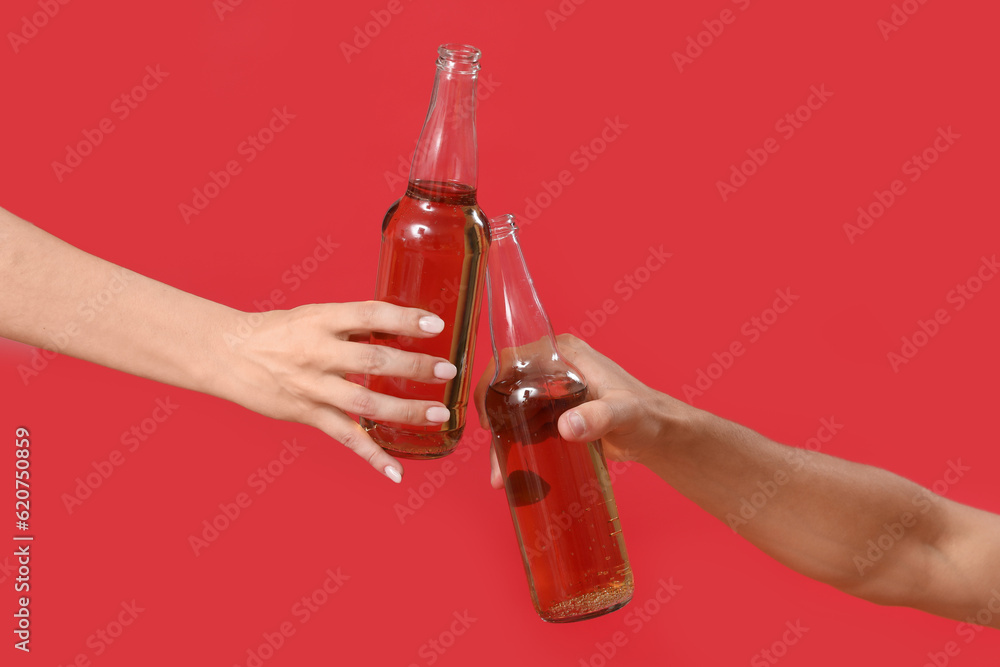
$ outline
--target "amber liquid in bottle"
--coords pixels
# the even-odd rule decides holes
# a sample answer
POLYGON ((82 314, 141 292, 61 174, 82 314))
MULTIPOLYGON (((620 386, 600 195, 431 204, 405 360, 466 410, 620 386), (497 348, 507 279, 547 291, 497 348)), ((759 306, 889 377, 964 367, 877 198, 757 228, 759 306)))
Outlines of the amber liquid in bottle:
POLYGON ((477 203, 477 148, 475 126, 475 99, 480 53, 473 45, 447 44, 439 46, 434 86, 428 111, 414 154, 405 195, 390 207, 383 221, 375 299, 397 305, 423 309, 437 314, 446 323, 443 331, 430 339, 373 334, 370 343, 446 358, 457 367, 457 376, 449 382, 432 384, 368 374, 366 385, 375 392, 406 399, 442 401, 449 410, 450 419, 441 425, 413 426, 362 418, 361 424, 377 444, 399 458, 439 458, 455 449, 464 428, 473 353, 486 270, 486 256, 490 241, 488 221, 477 203))
POLYGON ((623 607, 632 597, 634 584, 601 443, 564 441, 557 430, 560 416, 587 400, 587 382, 576 367, 561 355, 552 327, 537 294, 518 241, 514 216, 506 215, 490 220, 492 241, 488 270, 491 334, 496 370, 485 397, 486 412, 536 613, 547 622, 567 622, 591 618, 623 607))
POLYGON ((604 614, 624 606, 632 597, 633 579, 600 442, 578 443, 563 441, 556 426, 562 413, 586 401, 587 386, 571 375, 561 377, 525 376, 514 373, 497 379, 488 390, 485 402, 500 466, 505 475, 506 491, 536 611, 544 620, 552 622, 577 621, 604 614))
POLYGON ((437 458, 450 453, 458 443, 464 427, 476 333, 485 277, 485 257, 489 244, 487 221, 476 200, 476 191, 468 186, 454 183, 417 181, 410 183, 404 196, 389 209, 384 220, 375 299, 401 306, 423 308, 440 316, 446 322, 443 332, 431 338, 413 338, 382 334, 374 334, 370 342, 449 359, 458 367, 457 377, 445 384, 429 384, 406 379, 373 375, 368 378, 368 387, 377 392, 402 398, 441 401, 451 410, 450 420, 443 424, 423 427, 362 419, 362 424, 379 444, 395 455, 406 458, 437 458))

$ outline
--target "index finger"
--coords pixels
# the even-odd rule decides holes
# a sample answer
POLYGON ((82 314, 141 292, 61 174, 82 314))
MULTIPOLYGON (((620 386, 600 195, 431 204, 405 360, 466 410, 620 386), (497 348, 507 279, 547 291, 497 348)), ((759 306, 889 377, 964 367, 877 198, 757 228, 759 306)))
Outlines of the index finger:
POLYGON ((431 312, 416 308, 409 308, 379 301, 367 301, 340 304, 337 320, 335 324, 338 331, 351 336, 374 332, 424 338, 435 335, 443 331, 445 324, 440 317, 431 312))

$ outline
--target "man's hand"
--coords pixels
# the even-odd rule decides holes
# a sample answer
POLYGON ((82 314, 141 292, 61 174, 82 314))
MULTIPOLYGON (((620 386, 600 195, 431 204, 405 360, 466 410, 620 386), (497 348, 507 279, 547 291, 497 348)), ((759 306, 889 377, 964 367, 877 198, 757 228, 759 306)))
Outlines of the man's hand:
MULTIPOLYGON (((564 358, 577 368, 587 380, 589 401, 563 414, 558 423, 560 435, 568 441, 583 442, 602 439, 605 456, 610 460, 646 462, 653 454, 655 445, 664 437, 670 437, 672 429, 694 409, 671 397, 651 389, 634 378, 618 365, 578 338, 569 334, 561 334, 558 338, 559 349, 564 358)), ((479 380, 475 393, 475 401, 481 424, 484 428, 489 428, 484 407, 485 394, 495 372, 492 362, 479 380)), ((503 483, 495 453, 491 450, 491 484, 496 488, 503 488, 503 483)))
MULTIPOLYGON (((558 425, 561 436, 570 442, 602 439, 606 456, 613 460, 635 460, 777 561, 807 576, 864 599, 884 605, 903 605, 956 620, 977 619, 979 623, 1000 629, 1000 612, 994 609, 1000 585, 1000 516, 933 495, 918 485, 882 469, 776 443, 750 429, 685 404, 640 383, 614 363, 571 335, 559 336, 560 351, 588 380, 591 400, 563 414, 558 425), (892 547, 873 562, 864 560, 872 543, 889 527, 895 532, 892 547), (750 518, 741 513, 743 505, 769 483, 775 490, 750 518), (925 511, 914 511, 914 497, 930 498, 925 511), (909 515, 905 528, 900 518, 909 515)), ((493 371, 489 368, 476 389, 476 405, 485 427, 483 399, 493 371)), ((491 484, 502 488, 502 480, 493 454, 491 484)))

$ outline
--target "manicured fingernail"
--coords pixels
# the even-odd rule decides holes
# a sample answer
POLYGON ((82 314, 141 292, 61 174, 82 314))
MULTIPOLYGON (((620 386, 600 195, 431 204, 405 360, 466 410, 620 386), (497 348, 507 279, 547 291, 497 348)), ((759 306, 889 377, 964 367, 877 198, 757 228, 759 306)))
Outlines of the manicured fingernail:
POLYGON ((385 475, 395 483, 401 483, 402 477, 399 471, 395 468, 391 466, 386 466, 384 470, 385 475))
POLYGON ((447 421, 450 417, 450 411, 444 407, 432 407, 427 409, 426 414, 426 419, 431 422, 442 423, 447 421))
POLYGON ((585 423, 583 419, 576 411, 572 412, 569 412, 567 418, 572 434, 576 437, 582 437, 585 431, 585 423))
POLYGON ((444 322, 441 318, 431 315, 433 316, 424 316, 419 319, 419 326, 422 331, 429 333, 440 333, 444 328, 444 322))
POLYGON ((441 379, 453 379, 457 374, 457 367, 449 362, 438 362, 434 367, 434 377, 441 379))

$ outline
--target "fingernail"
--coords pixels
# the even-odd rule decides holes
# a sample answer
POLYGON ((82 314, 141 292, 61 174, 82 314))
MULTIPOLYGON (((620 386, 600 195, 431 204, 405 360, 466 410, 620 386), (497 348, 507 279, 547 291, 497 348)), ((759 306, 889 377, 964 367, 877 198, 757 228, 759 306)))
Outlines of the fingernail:
POLYGON ((576 437, 582 437, 585 431, 585 423, 582 417, 579 413, 575 412, 569 412, 567 418, 572 434, 576 437))
POLYGON ((444 328, 444 322, 441 318, 432 315, 419 318, 419 326, 422 331, 429 333, 440 333, 444 328))
POLYGON ((457 374, 457 367, 449 362, 438 362, 434 367, 434 377, 441 379, 453 379, 457 374))
POLYGON ((386 466, 384 470, 385 475, 395 483, 401 483, 402 477, 399 471, 395 468, 391 466, 386 466))
POLYGON ((428 421, 440 423, 446 422, 450 417, 450 411, 444 407, 432 407, 427 409, 426 414, 426 418, 428 421))

